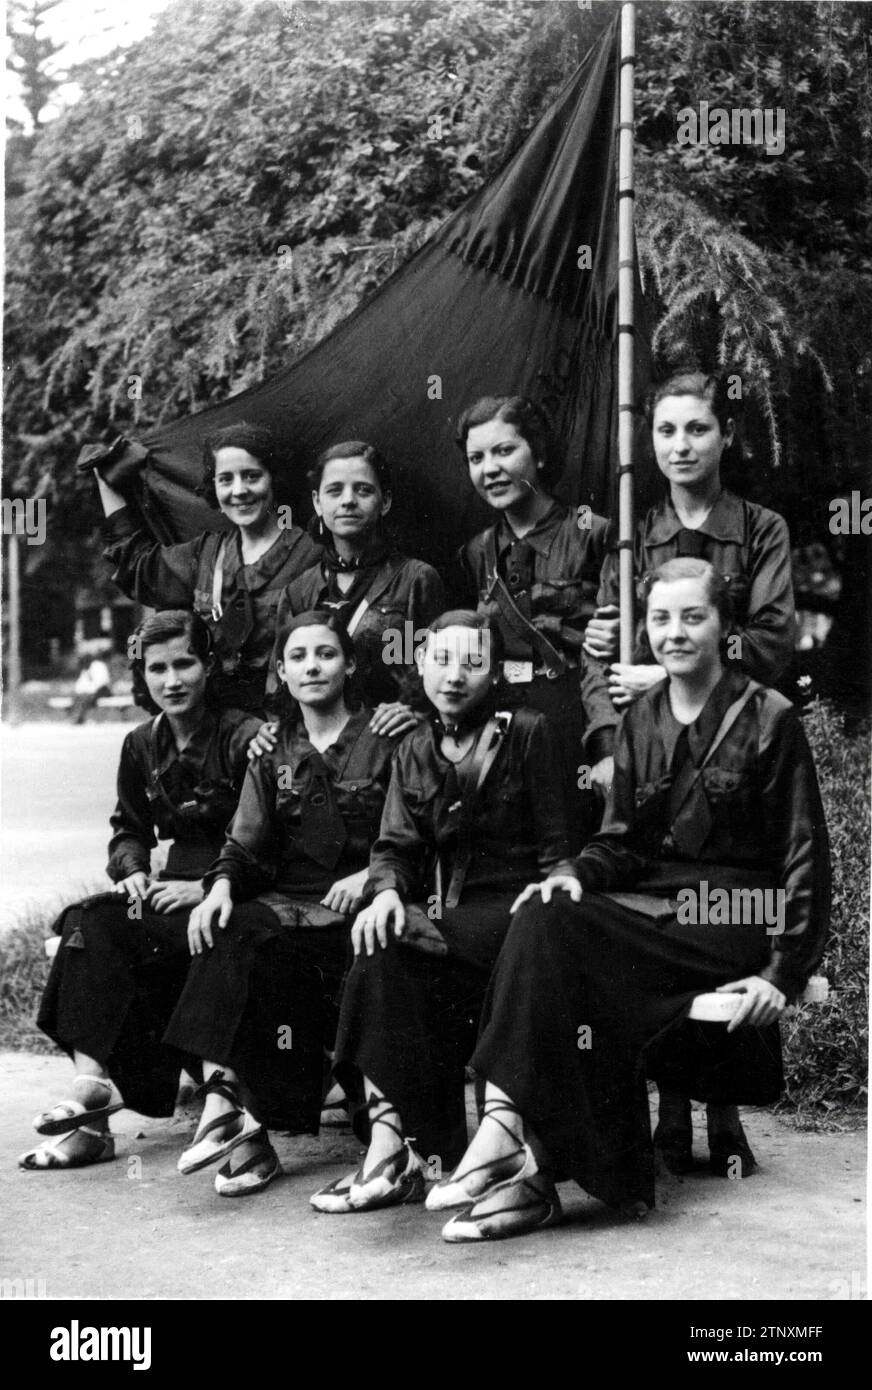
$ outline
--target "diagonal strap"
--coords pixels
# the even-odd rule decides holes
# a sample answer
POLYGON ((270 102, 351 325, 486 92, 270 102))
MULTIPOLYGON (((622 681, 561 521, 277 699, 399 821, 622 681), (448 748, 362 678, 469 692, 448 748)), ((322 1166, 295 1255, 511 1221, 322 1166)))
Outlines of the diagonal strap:
POLYGON ((511 719, 511 713, 497 712, 488 719, 479 736, 472 759, 461 786, 461 808, 458 848, 454 866, 445 901, 446 908, 453 909, 458 905, 472 855, 471 832, 474 813, 480 799, 481 790, 508 731, 511 719))
POLYGON ((498 571, 494 528, 490 528, 486 536, 485 549, 487 568, 490 581, 489 594, 495 598, 502 618, 510 630, 530 646, 546 667, 548 675, 552 677, 563 675, 570 667, 562 653, 520 611, 498 571))
POLYGON ((761 687, 757 681, 749 680, 748 686, 741 696, 728 707, 699 767, 695 767, 690 756, 685 759, 670 789, 667 804, 667 833, 671 832, 681 811, 696 785, 704 769, 737 720, 741 712, 761 687))

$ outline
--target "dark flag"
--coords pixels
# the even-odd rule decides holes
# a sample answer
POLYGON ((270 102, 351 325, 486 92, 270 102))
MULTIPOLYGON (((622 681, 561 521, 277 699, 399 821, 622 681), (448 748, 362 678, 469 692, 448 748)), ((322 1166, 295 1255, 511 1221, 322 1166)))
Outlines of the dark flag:
POLYGON ((491 181, 452 215, 426 244, 369 299, 322 342, 262 384, 142 438, 150 456, 144 472, 145 515, 161 540, 184 539, 221 523, 192 493, 200 472, 204 436, 240 419, 271 426, 291 459, 304 515, 310 514, 303 474, 321 449, 343 439, 361 438, 375 443, 392 462, 396 479, 394 521, 408 551, 437 562, 491 518, 468 484, 465 465, 453 441, 455 423, 463 408, 482 394, 527 393, 547 407, 566 450, 566 467, 558 492, 562 500, 612 514, 616 453, 617 246, 616 143, 620 30, 617 21, 607 29, 517 152, 491 181))

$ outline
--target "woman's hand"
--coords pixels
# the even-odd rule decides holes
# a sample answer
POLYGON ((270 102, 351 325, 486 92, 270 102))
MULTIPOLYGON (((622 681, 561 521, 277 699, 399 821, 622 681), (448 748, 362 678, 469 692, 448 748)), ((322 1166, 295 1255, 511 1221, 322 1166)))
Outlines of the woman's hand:
POLYGON ((597 609, 595 614, 588 622, 585 632, 583 647, 588 653, 597 659, 608 662, 618 654, 619 644, 620 621, 619 610, 614 604, 597 609))
POLYGON ((193 907, 200 903, 204 897, 201 883, 197 881, 173 880, 154 881, 149 887, 147 897, 150 907, 157 912, 167 913, 193 907))
POLYGON ((334 882, 321 902, 322 905, 338 913, 347 914, 357 911, 362 900, 363 892, 368 876, 368 868, 334 882))
POLYGON ((254 761, 265 753, 271 752, 276 748, 278 722, 265 722, 251 740, 247 750, 247 757, 250 762, 254 761))
POLYGON ((558 890, 568 892, 573 902, 577 903, 581 901, 583 891, 580 882, 574 875, 564 874, 555 874, 538 883, 528 885, 516 899, 512 905, 511 912, 515 913, 519 907, 537 894, 541 894, 541 899, 544 904, 551 902, 552 894, 558 890))
POLYGON ((398 738, 416 727, 423 717, 402 702, 380 703, 375 710, 369 726, 371 732, 394 738, 398 738))
POLYGON ((591 767, 591 784, 604 799, 609 794, 614 777, 614 756, 607 756, 591 767))
POLYGON ((624 709, 666 678, 667 672, 659 665, 636 665, 621 663, 613 663, 609 669, 609 694, 615 709, 624 709))
POLYGON ((781 1015, 786 1005, 786 997, 779 989, 759 976, 753 975, 718 987, 717 992, 736 992, 744 996, 738 1008, 727 1026, 727 1033, 731 1032, 744 1025, 762 1027, 775 1022, 781 1015))
POLYGON ((402 936, 405 926, 405 914, 402 902, 397 892, 391 888, 377 894, 369 906, 360 913, 352 926, 351 937, 355 956, 360 955, 361 947, 365 946, 367 956, 373 956, 376 940, 382 948, 386 948, 388 926, 393 922, 394 935, 398 938, 402 936))
POLYGON ((225 928, 233 910, 233 903, 229 879, 219 878, 214 883, 208 894, 199 906, 195 907, 189 919, 188 930, 189 951, 192 956, 202 954, 204 946, 213 947, 212 920, 217 912, 218 916, 217 926, 221 929, 225 928))
POLYGON ((137 871, 116 883, 113 892, 132 898, 146 899, 149 889, 149 875, 143 871, 137 871))

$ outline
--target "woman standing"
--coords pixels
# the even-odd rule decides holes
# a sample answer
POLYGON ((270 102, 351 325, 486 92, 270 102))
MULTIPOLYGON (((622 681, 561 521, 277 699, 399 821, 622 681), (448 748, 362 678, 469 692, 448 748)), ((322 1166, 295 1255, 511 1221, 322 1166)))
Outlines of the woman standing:
POLYGON ((288 586, 281 599, 278 622, 295 613, 321 608, 338 613, 354 641, 357 667, 355 685, 366 705, 373 709, 373 731, 397 738, 414 727, 421 717, 416 708, 413 653, 416 638, 445 606, 442 582, 433 567, 403 555, 386 534, 385 521, 392 505, 392 484, 388 464, 375 447, 361 440, 335 444, 321 454, 309 476, 317 524, 317 536, 324 549, 320 560, 288 586))
POLYGON ((546 416, 532 401, 519 396, 483 397, 467 409, 458 421, 457 444, 465 455, 473 488, 497 516, 493 524, 462 547, 459 558, 463 596, 493 618, 499 628, 505 652, 499 688, 499 703, 510 709, 528 707, 544 713, 554 729, 561 758, 573 843, 580 847, 594 827, 597 817, 592 796, 579 793, 581 764, 592 767, 587 785, 605 788, 617 717, 611 703, 602 669, 583 650, 586 626, 595 609, 596 591, 606 551, 607 521, 582 507, 577 512, 558 503, 549 492, 562 469, 546 416))
POLYGON ((710 1142, 717 1171, 743 1173, 747 1145, 735 1105, 772 1103, 779 1094, 782 1070, 776 1022, 788 1001, 798 997, 821 956, 828 926, 830 877, 826 828, 812 759, 800 725, 788 701, 722 661, 722 648, 732 628, 727 586, 708 562, 684 557, 664 564, 646 580, 648 640, 668 679, 630 707, 619 728, 613 790, 602 829, 575 861, 574 872, 526 889, 493 974, 472 1065, 484 1083, 484 1121, 458 1168, 427 1199, 433 1209, 466 1206, 442 1231, 448 1241, 478 1240, 518 1234, 552 1224, 561 1216, 555 1180, 571 1177, 599 1200, 633 1212, 654 1204, 653 1158, 641 1051, 685 1016, 695 995, 715 988, 741 996, 731 1023, 712 1027, 710 1066, 700 1068, 693 1093, 716 1106, 710 1142))
MULTIPOLYGON (((785 521, 777 513, 739 497, 724 487, 721 471, 734 445, 735 432, 724 381, 719 377, 682 369, 654 388, 645 407, 657 463, 669 486, 669 492, 637 526, 634 547, 634 571, 638 582, 669 559, 685 556, 709 560, 728 586, 735 617, 727 658, 752 678, 773 686, 787 670, 793 652, 795 627, 789 535, 785 521)), ((610 688, 615 706, 620 709, 665 678, 663 668, 652 660, 641 629, 634 664, 617 664, 619 622, 612 616, 598 615, 589 625, 586 642, 599 659, 612 662, 610 688)), ((603 568, 598 602, 610 615, 618 611, 618 555, 610 553, 603 568)))
POLYGON ((501 654, 497 627, 485 616, 462 609, 444 614, 433 623, 419 658, 425 691, 434 713, 399 745, 379 836, 372 853, 365 903, 351 933, 356 955, 344 987, 333 1070, 348 1096, 367 1102, 369 1147, 362 1168, 312 1196, 316 1210, 345 1213, 422 1199, 424 1164, 412 1144, 441 1167, 452 1164, 465 1146, 464 1066, 472 1048, 486 982, 508 926, 511 901, 530 874, 545 874, 565 863, 567 848, 560 782, 546 719, 531 710, 497 711, 494 696, 501 654))
POLYGON ((221 429, 206 440, 201 495, 232 524, 230 531, 205 533, 191 541, 166 546, 155 543, 138 522, 123 496, 97 473, 108 542, 104 555, 114 567, 114 580, 123 591, 137 601, 155 608, 187 608, 197 612, 211 629, 218 663, 214 693, 221 706, 263 712, 267 671, 273 647, 277 607, 282 590, 317 559, 319 549, 301 529, 291 524, 284 468, 269 429, 244 423, 221 429))
POLYGON ((324 1048, 332 1042, 338 993, 346 961, 350 921, 362 898, 370 846, 376 837, 390 771, 391 740, 371 731, 371 710, 349 708, 346 689, 355 669, 353 645, 337 615, 318 610, 290 617, 280 630, 279 675, 291 708, 278 727, 275 748, 252 763, 225 844, 203 880, 208 894, 189 920, 191 971, 165 1038, 181 1051, 203 1059, 206 1102, 198 1132, 178 1163, 186 1175, 227 1157, 214 1183, 220 1195, 231 1197, 257 1193, 282 1172, 266 1128, 317 1134, 322 1094, 324 1048))
POLYGON ((118 803, 113 816, 108 873, 116 889, 67 908, 54 929, 62 936, 37 1017, 40 1028, 72 1056, 77 1071, 70 1098, 35 1119, 37 1133, 59 1137, 22 1156, 20 1166, 29 1170, 80 1167, 115 1157, 107 1117, 124 1106, 156 1117, 172 1115, 182 1059, 159 1041, 188 973, 187 926, 189 910, 202 899, 201 877, 216 854, 245 775, 247 746, 258 722, 235 711, 214 712, 206 698, 213 660, 208 630, 195 614, 170 610, 146 620, 131 639, 134 697, 156 717, 132 730, 124 739, 118 773, 118 803), (159 839, 171 841, 165 870, 150 878, 150 857, 159 839))

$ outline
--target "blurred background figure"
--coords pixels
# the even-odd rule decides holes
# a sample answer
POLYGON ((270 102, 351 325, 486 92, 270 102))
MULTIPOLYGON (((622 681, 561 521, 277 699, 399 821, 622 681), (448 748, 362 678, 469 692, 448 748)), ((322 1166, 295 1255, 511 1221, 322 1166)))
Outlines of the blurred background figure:
POLYGON ((92 644, 84 644, 80 651, 79 662, 79 674, 74 685, 74 699, 70 711, 70 721, 75 724, 85 724, 89 711, 95 708, 100 697, 111 695, 111 684, 109 668, 103 658, 110 649, 110 644, 101 642, 92 644))

